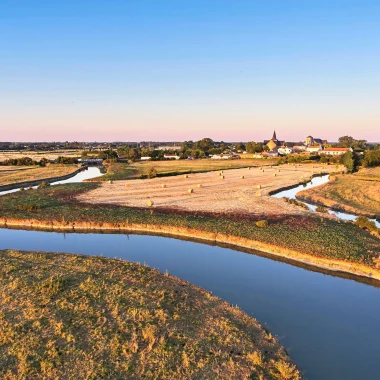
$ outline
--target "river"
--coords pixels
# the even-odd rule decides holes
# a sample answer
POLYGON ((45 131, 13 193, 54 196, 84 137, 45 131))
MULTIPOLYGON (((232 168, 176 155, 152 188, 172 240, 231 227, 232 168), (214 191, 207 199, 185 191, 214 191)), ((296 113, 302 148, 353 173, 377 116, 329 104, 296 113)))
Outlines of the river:
MULTIPOLYGON (((305 185, 303 184, 297 186, 291 189, 281 191, 277 193, 273 194, 273 196, 279 198, 286 197, 290 199, 296 199, 296 194, 301 191, 325 184, 329 182, 329 175, 324 175, 319 177, 315 177, 305 185)), ((356 221, 357 216, 352 214, 330 210, 328 210, 329 214, 334 215, 338 218, 347 221, 356 221)), ((309 207, 309 209, 315 212, 317 207, 315 205, 302 201, 305 204, 309 207)), ((374 222, 379 229, 380 227, 380 222, 374 219, 368 219, 374 222)))

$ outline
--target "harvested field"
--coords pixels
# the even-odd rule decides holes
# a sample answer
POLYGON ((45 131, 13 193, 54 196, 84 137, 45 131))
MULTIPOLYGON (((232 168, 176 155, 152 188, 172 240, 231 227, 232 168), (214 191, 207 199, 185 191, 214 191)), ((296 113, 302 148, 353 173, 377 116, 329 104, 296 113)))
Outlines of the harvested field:
POLYGON ((226 170, 222 172, 210 172, 169 177, 129 181, 116 181, 112 184, 106 183, 97 188, 79 196, 80 201, 97 204, 110 204, 137 207, 153 207, 146 202, 152 201, 155 208, 164 208, 204 212, 222 213, 289 214, 308 212, 301 208, 288 204, 279 199, 268 196, 272 191, 301 183, 313 174, 324 172, 332 172, 336 170, 336 166, 314 165, 305 164, 296 166, 288 165, 259 168, 226 170))
POLYGON ((25 182, 38 180, 43 179, 58 177, 70 174, 77 170, 79 168, 74 165, 61 165, 57 164, 55 165, 50 165, 45 167, 33 166, 24 167, 14 166, 0 166, 0 185, 7 185, 15 183, 25 182))
POLYGON ((371 168, 369 169, 362 169, 358 172, 354 174, 334 176, 328 184, 311 189, 303 191, 297 194, 299 198, 310 202, 320 204, 331 208, 340 210, 355 214, 362 215, 375 216, 380 217, 380 168, 371 168))
POLYGON ((77 150, 55 150, 53 151, 4 151, 0 152, 0 162, 5 161, 9 159, 19 159, 25 157, 29 157, 35 161, 39 161, 44 158, 51 160, 56 159, 60 156, 71 157, 81 157, 81 151, 77 150))
POLYGON ((275 338, 260 325, 255 319, 204 290, 177 278, 138 264, 99 257, 54 253, 9 251, 0 251, 0 283, 2 294, 0 299, 0 375, 2 379, 222 379, 301 379, 300 373, 275 338))
POLYGON ((223 170, 253 166, 266 166, 276 164, 278 160, 276 157, 271 159, 247 159, 225 160, 197 159, 199 160, 178 160, 156 161, 141 161, 128 164, 124 163, 111 163, 107 164, 107 174, 101 178, 95 180, 97 181, 118 180, 132 179, 145 177, 149 177, 149 170, 150 172, 153 168, 158 176, 165 176, 188 173, 205 172, 215 170, 223 170))

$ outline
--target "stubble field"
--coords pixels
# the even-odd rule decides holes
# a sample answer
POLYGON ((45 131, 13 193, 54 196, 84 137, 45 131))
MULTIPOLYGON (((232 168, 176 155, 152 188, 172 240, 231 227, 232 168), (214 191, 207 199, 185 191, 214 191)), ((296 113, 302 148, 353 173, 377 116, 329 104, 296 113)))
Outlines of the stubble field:
POLYGON ((313 174, 330 173, 337 170, 335 166, 302 164, 304 165, 287 165, 249 169, 245 168, 211 172, 142 180, 126 181, 115 181, 111 183, 104 183, 97 188, 79 196, 78 200, 87 203, 120 205, 134 207, 150 207, 159 208, 204 212, 227 213, 231 212, 236 213, 262 214, 301 213, 306 212, 302 208, 288 204, 278 199, 269 196, 270 193, 281 188, 298 184, 310 178, 313 174))

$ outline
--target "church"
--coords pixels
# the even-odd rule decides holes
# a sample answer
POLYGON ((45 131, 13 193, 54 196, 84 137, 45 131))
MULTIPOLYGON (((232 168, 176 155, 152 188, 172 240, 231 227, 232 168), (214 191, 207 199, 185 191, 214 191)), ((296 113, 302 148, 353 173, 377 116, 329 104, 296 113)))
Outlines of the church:
POLYGON ((271 140, 264 140, 264 145, 269 148, 268 152, 271 153, 276 153, 278 152, 278 148, 284 145, 285 141, 281 141, 277 139, 276 133, 274 130, 273 135, 271 140))

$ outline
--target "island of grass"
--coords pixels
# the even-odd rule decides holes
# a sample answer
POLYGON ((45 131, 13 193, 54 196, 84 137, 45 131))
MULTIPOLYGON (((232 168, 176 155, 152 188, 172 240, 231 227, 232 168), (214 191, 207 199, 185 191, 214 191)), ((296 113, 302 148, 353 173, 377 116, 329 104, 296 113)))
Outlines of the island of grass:
POLYGON ((4 379, 51 379, 55 378, 86 379, 112 378, 117 379, 190 379, 300 379, 300 373, 275 338, 256 321, 237 308, 230 305, 204 290, 179 279, 138 264, 98 257, 57 253, 7 251, 0 251, 0 377, 4 379))
MULTIPOLYGON (((344 272, 380 280, 380 239, 352 223, 342 222, 327 215, 311 213, 297 206, 266 195, 267 201, 278 202, 273 207, 260 213, 218 212, 207 212, 178 209, 146 207, 130 207, 114 204, 100 204, 77 201, 81 197, 99 188, 102 183, 79 183, 56 186, 10 194, 0 197, 0 226, 4 227, 75 231, 84 230, 101 230, 161 234, 167 234, 197 239, 257 250, 331 271, 344 272)), ((265 196, 255 199, 260 203, 265 196)))
POLYGON ((321 205, 336 210, 366 216, 380 220, 380 167, 376 168, 370 168, 362 169, 353 174, 337 175, 332 176, 327 184, 303 191, 297 194, 297 198, 312 203, 321 205))
POLYGON ((192 160, 177 160, 155 161, 141 161, 125 163, 115 162, 105 163, 106 171, 105 175, 90 181, 126 180, 131 179, 151 178, 156 176, 160 177, 184 174, 206 172, 214 170, 223 170, 254 166, 261 166, 276 165, 278 158, 270 158, 268 159, 245 159, 223 160, 202 159, 192 160))
POLYGON ((53 164, 44 167, 36 166, 0 166, 0 187, 14 184, 25 183, 44 180, 54 178, 58 178, 73 174, 78 171, 78 165, 73 165, 53 164))

